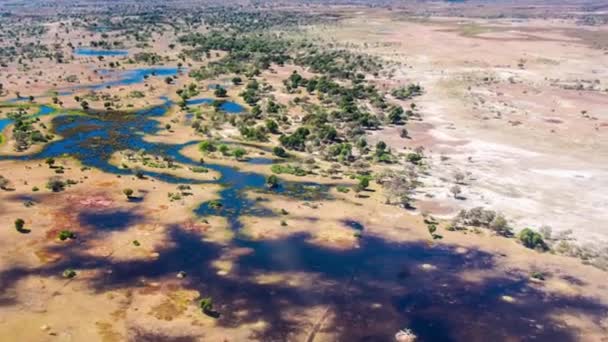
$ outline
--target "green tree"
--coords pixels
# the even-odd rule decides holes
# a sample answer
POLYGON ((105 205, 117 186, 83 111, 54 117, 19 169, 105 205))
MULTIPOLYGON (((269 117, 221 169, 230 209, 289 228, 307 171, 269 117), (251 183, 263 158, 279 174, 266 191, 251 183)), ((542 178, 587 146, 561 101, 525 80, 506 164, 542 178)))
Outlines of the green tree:
POLYGON ((224 88, 220 86, 219 86, 215 89, 214 93, 216 97, 218 97, 223 98, 227 96, 227 90, 224 88))
POLYGON ((275 175, 269 175, 266 180, 266 184, 268 188, 273 189, 277 188, 279 185, 279 178, 275 175))
POLYGON ((125 188, 124 190, 123 188, 123 194, 128 198, 126 199, 130 199, 132 196, 134 192, 133 190, 129 188, 125 188))
POLYGON ((213 301, 211 297, 206 297, 208 298, 203 298, 199 303, 199 305, 203 313, 208 314, 212 313, 213 309, 213 301))
POLYGON ((25 221, 23 219, 19 218, 15 220, 14 225, 16 229, 16 230, 21 232, 23 230, 25 223, 25 221))
POLYGON ((279 127, 276 121, 275 121, 271 119, 267 119, 265 122, 265 125, 267 129, 270 133, 276 134, 280 131, 278 131, 279 127))
POLYGON ((232 152, 233 156, 238 160, 242 159, 242 157, 246 155, 246 150, 242 148, 238 147, 239 148, 235 148, 232 152))
POLYGON ((525 247, 533 249, 546 250, 547 246, 543 239, 542 235, 536 232, 529 228, 525 228, 519 233, 518 238, 522 243, 525 247))
POLYGON ((273 149, 273 154, 281 158, 286 158, 288 155, 284 148, 283 148, 279 146, 275 146, 273 149))

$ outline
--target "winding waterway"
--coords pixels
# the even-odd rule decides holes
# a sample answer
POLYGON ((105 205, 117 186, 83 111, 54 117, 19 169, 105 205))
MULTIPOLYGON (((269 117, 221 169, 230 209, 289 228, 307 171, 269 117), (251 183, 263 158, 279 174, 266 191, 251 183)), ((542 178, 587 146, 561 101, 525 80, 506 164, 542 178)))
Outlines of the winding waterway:
MULTIPOLYGON (((161 105, 131 113, 104 112, 87 115, 72 115, 52 112, 52 108, 43 106, 37 115, 56 115, 52 120, 54 132, 63 138, 49 143, 37 153, 25 156, 0 156, 0 160, 32 160, 67 155, 77 158, 84 165, 115 175, 127 175, 133 172, 110 164, 108 159, 117 151, 142 149, 151 154, 165 156, 188 166, 204 166, 221 174, 219 180, 205 181, 179 177, 165 173, 145 171, 146 176, 177 184, 220 183, 223 187, 220 194, 221 209, 202 202, 194 211, 199 216, 218 215, 226 218, 230 227, 237 234, 228 247, 201 241, 200 237, 178 227, 171 227, 169 235, 176 245, 162 250, 157 260, 117 262, 79 258, 66 261, 73 268, 108 267, 113 273, 94 283, 101 289, 135 284, 139 278, 156 279, 182 271, 187 272, 187 285, 213 297, 220 309, 219 325, 231 326, 265 320, 270 326, 258 336, 264 340, 287 340, 297 331, 310 330, 309 340, 314 340, 316 331, 287 314, 294 309, 319 307, 331 309, 335 316, 325 323, 345 341, 390 341, 399 329, 410 328, 424 341, 476 340, 481 341, 498 341, 510 338, 568 341, 574 337, 569 330, 551 321, 556 311, 567 308, 600 316, 606 312, 604 307, 582 298, 549 296, 529 284, 525 276, 503 275, 473 283, 462 280, 461 273, 491 269, 497 257, 481 251, 456 252, 456 246, 444 245, 429 246, 426 242, 395 243, 367 234, 363 223, 344 217, 344 225, 356 232, 364 232, 357 249, 337 250, 316 245, 304 233, 277 240, 251 240, 239 234, 243 215, 262 217, 277 215, 245 195, 245 190, 266 191, 264 175, 210 163, 202 164, 183 155, 180 151, 197 140, 184 144, 168 144, 145 141, 144 136, 156 134, 162 128, 156 118, 163 116, 174 103, 165 98, 161 105), (317 285, 301 287, 284 284, 259 284, 249 281, 257 275, 276 272, 305 273, 317 285), (211 264, 228 249, 245 248, 252 252, 238 258, 229 276, 219 276, 211 264), (518 298, 517 304, 501 300, 503 294, 518 298), (434 265, 434 271, 423 270, 422 264, 434 265)), ((310 200, 332 200, 326 185, 303 182, 283 182, 275 193, 310 200)), ((167 76, 176 69, 138 69, 125 74, 120 78, 91 88, 142 83, 146 75, 167 76)), ((236 114, 243 108, 229 101, 223 109, 236 114)), ((116 218, 98 216, 93 223, 104 229, 104 221, 116 218)), ((190 100, 190 105, 209 103, 210 99, 190 100)), ((0 128, 9 124, 11 120, 0 120, 0 128)))

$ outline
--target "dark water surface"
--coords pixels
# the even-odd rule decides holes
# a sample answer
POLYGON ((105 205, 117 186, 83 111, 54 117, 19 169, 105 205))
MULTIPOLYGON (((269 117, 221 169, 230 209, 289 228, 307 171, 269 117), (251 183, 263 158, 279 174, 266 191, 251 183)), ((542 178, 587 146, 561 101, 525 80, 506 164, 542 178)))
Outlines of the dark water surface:
MULTIPOLYGON (((152 280, 175 276, 180 271, 186 271, 185 285, 212 297, 220 314, 218 324, 228 326, 265 320, 270 326, 257 337, 265 341, 287 341, 293 333, 312 329, 286 314, 294 309, 316 306, 331 308, 334 318, 327 321, 324 328, 338 333, 340 341, 392 341, 400 328, 411 328, 424 341, 502 341, 514 336, 522 340, 553 341, 575 340, 574 332, 555 323, 552 316, 565 311, 586 314, 599 321, 607 312, 605 307, 588 298, 547 295, 520 274, 506 274, 474 283, 464 281, 460 275, 465 272, 492 269, 499 257, 475 250, 459 253, 450 245, 429 246, 426 242, 396 243, 368 235, 362 223, 345 216, 343 224, 363 235, 359 247, 349 250, 335 250, 313 244, 305 233, 270 241, 252 241, 239 235, 242 215, 281 218, 242 194, 245 189, 266 191, 264 175, 213 164, 201 164, 182 155, 179 151, 185 146, 196 143, 178 144, 149 143, 143 140, 144 135, 157 133, 162 127, 154 118, 164 115, 172 103, 166 99, 163 105, 132 113, 100 113, 88 115, 61 115, 53 119, 54 130, 64 138, 50 143, 35 155, 14 157, 0 156, 0 160, 26 160, 69 155, 78 158, 85 165, 118 175, 129 175, 132 171, 109 165, 108 160, 114 152, 129 149, 170 157, 177 162, 192 166, 205 166, 222 174, 220 180, 208 182, 222 184, 220 209, 203 202, 195 211, 199 216, 218 215, 225 217, 237 236, 228 247, 201 240, 200 236, 176 226, 170 228, 170 239, 176 243, 161 249, 159 258, 154 260, 119 261, 89 256, 87 242, 51 247, 66 256, 56 263, 33 270, 16 267, 0 274, 0 283, 5 289, 16 285, 16 281, 29 273, 56 276, 69 267, 77 269, 111 269, 112 273, 93 278, 92 285, 99 290, 136 286, 142 278, 152 280), (309 274, 314 286, 293 287, 286 284, 258 284, 251 282, 252 277, 271 272, 291 272, 309 274), (212 263, 230 248, 249 248, 252 252, 237 259, 230 277, 219 276, 212 263), (508 303, 500 299, 504 294, 516 298, 516 303, 508 303), (423 270, 421 264, 433 264, 436 270, 423 270), (240 310, 247 310, 245 315, 235 315, 240 310)), ((145 218, 124 210, 79 212, 80 223, 102 233, 124 230, 145 218)), ((303 200, 331 199, 327 187, 312 183, 284 182, 274 191, 282 196, 299 198, 303 200)), ((153 172, 145 172, 146 176, 177 184, 206 183, 202 181, 153 172)))

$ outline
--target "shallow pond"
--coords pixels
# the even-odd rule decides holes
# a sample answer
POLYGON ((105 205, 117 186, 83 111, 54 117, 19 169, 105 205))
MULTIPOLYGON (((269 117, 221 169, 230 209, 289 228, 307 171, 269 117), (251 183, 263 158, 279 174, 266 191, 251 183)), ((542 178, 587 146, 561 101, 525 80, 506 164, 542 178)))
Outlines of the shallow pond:
POLYGON ((235 102, 222 100, 222 99, 198 98, 196 99, 190 99, 185 102, 189 105, 210 104, 217 100, 221 101, 220 109, 228 113, 234 114, 244 112, 245 108, 239 104, 235 102))

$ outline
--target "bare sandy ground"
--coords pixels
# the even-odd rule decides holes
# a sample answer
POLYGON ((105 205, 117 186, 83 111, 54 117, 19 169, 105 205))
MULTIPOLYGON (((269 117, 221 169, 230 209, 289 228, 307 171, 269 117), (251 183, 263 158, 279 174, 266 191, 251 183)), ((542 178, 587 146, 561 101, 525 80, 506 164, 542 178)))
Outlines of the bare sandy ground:
POLYGON ((550 225, 556 230, 573 230, 578 238, 587 241, 608 239, 608 216, 604 209, 608 204, 608 117, 605 109, 608 104, 608 54, 588 38, 592 32, 608 32, 606 27, 583 28, 562 20, 475 20, 442 18, 419 21, 380 13, 375 15, 355 16, 339 25, 312 29, 313 34, 325 37, 335 43, 380 56, 396 63, 389 80, 377 80, 380 86, 390 87, 411 82, 421 83, 426 94, 414 100, 425 122, 410 122, 411 141, 398 138, 398 128, 389 128, 372 136, 371 140, 384 140, 396 148, 423 146, 432 166, 431 175, 425 179, 424 191, 432 196, 435 203, 428 208, 444 208, 438 211, 443 214, 453 213, 460 208, 482 205, 505 212, 515 227, 550 225), (467 200, 454 200, 447 190, 453 185, 456 171, 468 174, 462 194, 467 200))

